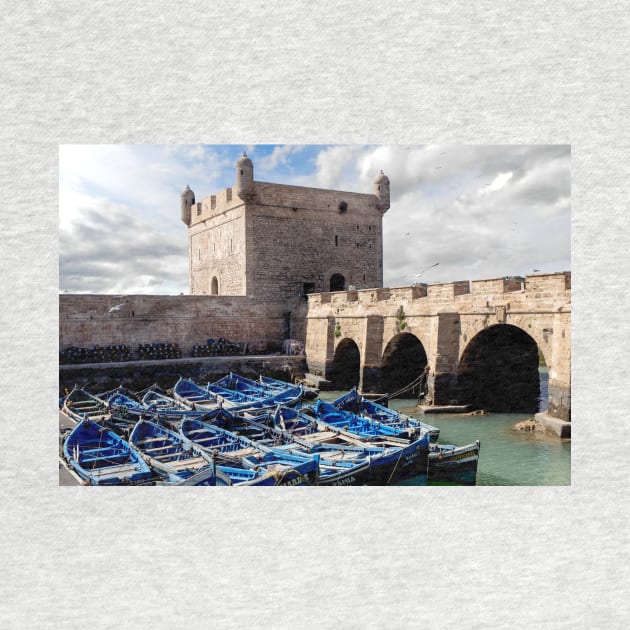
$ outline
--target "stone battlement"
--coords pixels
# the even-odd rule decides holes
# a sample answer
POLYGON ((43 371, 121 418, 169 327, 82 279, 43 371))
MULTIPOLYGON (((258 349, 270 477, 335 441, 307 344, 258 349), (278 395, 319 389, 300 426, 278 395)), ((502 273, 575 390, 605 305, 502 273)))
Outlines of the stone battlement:
POLYGON ((564 296, 570 301, 571 279, 570 271, 551 274, 521 277, 508 277, 493 279, 433 284, 420 284, 413 286, 393 288, 377 288, 338 292, 313 294, 308 296, 309 308, 314 309, 323 305, 339 306, 357 303, 366 306, 385 303, 405 303, 419 301, 430 303, 454 300, 476 302, 482 302, 489 306, 498 298, 512 297, 516 303, 527 303, 534 296, 538 302, 542 298, 564 296))

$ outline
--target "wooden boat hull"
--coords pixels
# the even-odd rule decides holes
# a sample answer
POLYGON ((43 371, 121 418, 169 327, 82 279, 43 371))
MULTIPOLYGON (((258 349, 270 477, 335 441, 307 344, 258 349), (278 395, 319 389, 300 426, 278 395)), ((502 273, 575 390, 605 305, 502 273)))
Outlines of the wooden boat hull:
POLYGON ((359 395, 356 388, 332 402, 332 404, 339 409, 365 416, 384 425, 392 427, 402 431, 410 438, 425 432, 429 433, 431 442, 434 443, 438 441, 440 430, 438 428, 377 403, 359 395))
POLYGON ((91 485, 116 485, 145 483, 149 482, 152 476, 150 468, 132 448, 114 432, 92 421, 84 420, 75 426, 64 442, 63 453, 68 465, 86 482, 91 485))
POLYGON ((129 443, 158 474, 168 483, 176 484, 194 477, 203 481, 195 485, 217 485, 217 478, 214 463, 207 454, 183 439, 180 435, 171 430, 150 421, 140 420, 131 432, 129 443))
POLYGON ((211 411, 222 407, 222 401, 218 399, 216 395, 210 393, 189 379, 180 378, 175 385, 173 391, 173 396, 175 400, 183 404, 189 409, 211 411))
POLYGON ((476 480, 480 448, 480 443, 477 439, 477 442, 461 447, 436 445, 432 446, 432 450, 429 454, 429 460, 428 477, 430 481, 456 483, 462 485, 476 485, 476 480))
POLYGON ((76 387, 63 399, 62 411, 75 422, 81 422, 85 420, 89 420, 99 423, 105 420, 109 419, 109 412, 107 408, 107 403, 89 392, 80 388, 76 387))
POLYGON ((302 387, 293 385, 279 381, 263 382, 261 377, 261 381, 255 381, 231 372, 227 375, 211 385, 217 386, 240 393, 252 398, 260 401, 262 407, 269 408, 279 404, 286 406, 293 406, 297 404, 301 401, 303 395, 303 391, 302 387))
POLYGON ((317 483, 318 473, 318 462, 315 458, 281 454, 263 446, 258 445, 252 441, 198 419, 188 418, 181 422, 180 432, 182 436, 212 456, 217 465, 217 469, 223 471, 231 478, 233 485, 313 485, 317 483))
MULTIPOLYGON (((386 485, 408 477, 418 477, 420 483, 427 481, 429 439, 427 434, 412 442, 388 438, 369 439, 325 426, 316 419, 310 418, 293 409, 283 408, 272 414, 264 414, 256 418, 243 419, 249 424, 251 431, 250 438, 255 441, 264 440, 265 444, 285 450, 320 455, 320 485, 386 485), (352 462, 357 466, 353 468, 347 462, 352 462)), ((240 430, 248 430, 243 425, 240 430)))

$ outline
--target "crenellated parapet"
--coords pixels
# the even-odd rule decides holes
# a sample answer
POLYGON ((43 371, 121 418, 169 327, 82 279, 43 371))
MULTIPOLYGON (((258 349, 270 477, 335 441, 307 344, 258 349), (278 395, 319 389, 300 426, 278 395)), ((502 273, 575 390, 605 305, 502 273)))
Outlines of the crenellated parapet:
POLYGON ((458 397, 458 375, 462 361, 470 361, 466 354, 483 334, 502 326, 521 331, 519 339, 525 336, 544 359, 549 369, 549 412, 564 420, 570 420, 570 372, 571 273, 563 272, 525 277, 509 277, 394 288, 381 288, 308 295, 307 334, 306 342, 308 361, 320 367, 333 363, 337 345, 350 340, 355 343, 361 354, 362 367, 369 376, 369 382, 374 383, 380 366, 374 357, 385 356, 389 344, 403 334, 415 336, 426 353, 431 372, 432 399, 446 405, 458 397), (338 335, 318 344, 312 335, 331 334, 336 330, 338 335), (325 327, 315 322, 326 322, 325 327))
POLYGON ((378 177, 373 194, 255 181, 253 162, 244 154, 236 163, 234 186, 208 196, 197 203, 193 192, 187 188, 182 195, 182 219, 188 228, 190 290, 194 294, 248 295, 267 300, 281 300, 298 297, 315 292, 382 286, 383 260, 382 218, 389 205, 389 180, 383 173, 378 177))

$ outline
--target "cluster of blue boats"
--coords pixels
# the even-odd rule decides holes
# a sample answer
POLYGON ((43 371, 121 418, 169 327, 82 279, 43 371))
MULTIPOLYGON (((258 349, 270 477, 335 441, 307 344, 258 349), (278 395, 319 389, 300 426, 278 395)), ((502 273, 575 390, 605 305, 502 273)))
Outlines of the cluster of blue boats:
POLYGON ((430 480, 475 485, 480 442, 460 447, 438 444, 439 429, 363 397, 355 389, 330 402, 322 401, 312 389, 261 376, 257 381, 231 373, 218 381, 202 386, 189 379, 180 378, 168 394, 156 386, 135 394, 123 387, 97 394, 75 386, 60 402, 60 409, 75 425, 60 437, 60 451, 65 465, 87 485, 289 485, 388 485, 412 478, 418 486, 430 480))

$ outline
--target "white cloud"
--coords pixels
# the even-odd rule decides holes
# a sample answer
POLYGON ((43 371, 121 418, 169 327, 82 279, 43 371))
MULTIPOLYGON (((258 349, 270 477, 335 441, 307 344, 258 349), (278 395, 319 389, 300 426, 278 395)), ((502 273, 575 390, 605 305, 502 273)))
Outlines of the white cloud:
MULTIPOLYGON (((387 286, 440 261, 421 278, 429 282, 516 275, 535 267, 548 272, 570 269, 570 147, 564 146, 325 146, 319 150, 290 144, 264 151, 248 150, 258 176, 274 169, 301 174, 273 177, 267 180, 317 187, 371 193, 375 176, 383 169, 391 181, 391 208, 384 217, 384 282, 387 286)), ((179 194, 188 183, 200 199, 234 183, 234 156, 242 151, 241 147, 175 146, 77 146, 60 148, 60 189, 61 289, 101 292, 187 292, 186 228, 179 218, 179 194)))
POLYGON ((507 173, 499 173, 489 185, 479 190, 479 194, 487 194, 491 192, 497 191, 505 187, 513 175, 512 171, 507 173))

